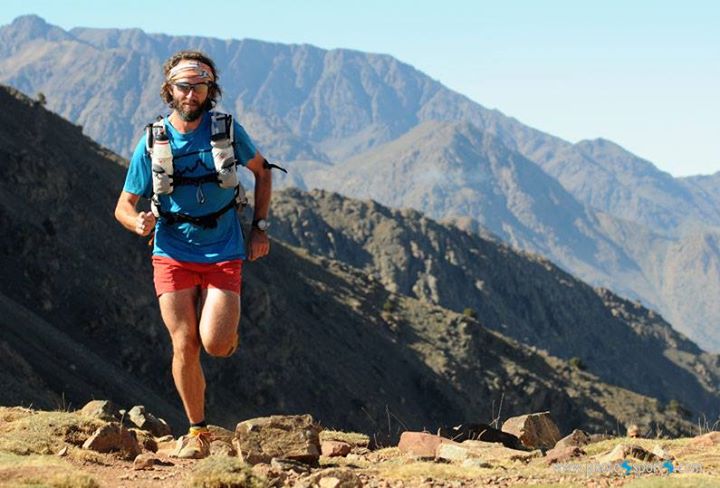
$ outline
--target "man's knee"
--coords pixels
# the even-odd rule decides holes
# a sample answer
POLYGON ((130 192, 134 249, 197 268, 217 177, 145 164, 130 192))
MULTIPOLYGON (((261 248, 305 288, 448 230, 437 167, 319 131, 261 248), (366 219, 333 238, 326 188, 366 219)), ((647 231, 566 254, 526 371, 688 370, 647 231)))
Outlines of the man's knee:
POLYGON ((174 338, 173 343, 173 354, 176 358, 191 359, 199 356, 200 350, 200 345, 199 341, 195 340, 189 340, 185 338, 174 338))
POLYGON ((205 351, 210 355, 216 357, 229 357, 236 351, 239 343, 239 337, 236 333, 230 341, 214 340, 210 340, 204 343, 205 351))

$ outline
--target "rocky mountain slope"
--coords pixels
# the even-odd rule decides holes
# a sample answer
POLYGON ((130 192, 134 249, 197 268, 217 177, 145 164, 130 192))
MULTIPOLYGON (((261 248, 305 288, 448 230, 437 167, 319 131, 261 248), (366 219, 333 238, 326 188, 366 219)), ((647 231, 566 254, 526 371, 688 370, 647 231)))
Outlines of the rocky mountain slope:
MULTIPOLYGON (((589 371, 524 345, 494 330, 493 308, 478 309, 477 318, 454 312, 414 296, 399 287, 393 292, 384 277, 374 278, 360 265, 327 258, 311 246, 274 241, 271 257, 246 266, 241 349, 230 361, 206 361, 209 410, 215 423, 231 425, 240 417, 308 411, 327 425, 393 436, 403 427, 430 428, 465 421, 485 421, 534 410, 553 410, 562 429, 581 426, 590 430, 615 430, 620 423, 640 422, 667 433, 690 432, 693 415, 711 412, 703 408, 715 392, 698 393, 703 376, 674 369, 667 380, 668 395, 695 401, 689 413, 668 407, 669 403, 600 380, 592 362, 589 371)), ((0 330, 2 403, 54 407, 81 404, 93 398, 109 398, 120 404, 143 403, 175 425, 184 425, 169 373, 170 347, 159 318, 151 283, 148 250, 144 242, 121 228, 112 218, 115 199, 123 183, 124 162, 81 134, 80 130, 12 89, 2 88, 0 120, 0 224, 4 230, 0 239, 0 330)), ((700 362, 695 346, 676 337, 687 365, 700 362)), ((499 245, 483 241, 491 253, 521 257, 499 245)), ((492 273, 518 272, 499 261, 492 273)), ((437 226, 416 214, 416 225, 437 226)), ((373 221, 391 212, 379 207, 373 221)), ((648 348, 643 355, 651 358, 659 349, 648 348)), ((704 375, 716 374, 708 363, 704 375)), ((463 239, 479 239, 459 232, 463 239)))
MULTIPOLYGON (((684 205, 675 198, 680 184, 666 174, 667 193, 653 180, 644 188, 630 176, 628 185, 638 189, 634 208, 629 208, 623 195, 602 195, 597 198, 617 202, 617 206, 597 201, 590 189, 586 200, 624 217, 636 216, 654 227, 645 227, 636 221, 625 220, 578 201, 571 192, 579 193, 568 181, 575 175, 581 180, 580 187, 591 187, 586 181, 608 180, 608 187, 621 194, 633 191, 612 179, 623 178, 622 170, 604 169, 602 175, 596 174, 587 160, 577 163, 581 168, 571 166, 572 156, 556 158, 565 163, 556 180, 518 152, 503 144, 499 138, 468 123, 425 122, 397 139, 333 166, 302 162, 293 167, 302 177, 305 188, 325 188, 358 198, 371 198, 394 208, 411 207, 437 219, 452 220, 467 229, 485 228, 513 246, 542 254, 585 281, 606 287, 624 296, 639 300, 668 317, 673 324, 709 349, 714 349, 717 318, 720 314, 717 301, 710 299, 714 289, 720 289, 720 274, 713 264, 720 257, 707 243, 718 238, 715 228, 701 225, 697 220, 686 219, 680 230, 679 218, 710 209, 711 205, 684 205), (662 213, 664 208, 673 208, 673 212, 662 213)), ((602 151, 594 151, 592 155, 601 161, 602 151)))
POLYGON ((161 63, 171 52, 191 46, 211 52, 220 67, 224 94, 221 108, 235 112, 271 158, 281 159, 294 170, 281 184, 307 188, 322 184, 325 189, 367 194, 387 204, 417 208, 438 219, 450 216, 486 223, 492 232, 525 249, 545 255, 585 281, 609 288, 659 311, 706 350, 720 350, 717 301, 713 297, 720 293, 720 274, 710 264, 720 258, 702 237, 717 232, 720 194, 714 180, 675 179, 610 142, 599 140, 572 144, 523 125, 497 111, 485 109, 392 57, 345 50, 324 50, 306 45, 284 45, 248 40, 223 40, 195 37, 174 37, 135 30, 75 28, 67 32, 34 16, 25 16, 0 29, 0 79, 31 94, 46 93, 48 107, 83 127, 85 133, 122 154, 129 154, 144 124, 166 109, 157 98, 161 63), (452 123, 433 136, 437 148, 403 155, 391 150, 403 144, 423 145, 418 137, 439 121, 452 123), (494 143, 463 149, 462 132, 475 131, 494 143), (373 171, 388 166, 399 169, 397 178, 380 179, 373 171), (506 155, 513 161, 498 159, 491 174, 482 173, 483 162, 506 155), (564 190, 528 165, 535 163, 562 185, 564 190), (465 168, 453 171, 428 170, 440 156, 439 166, 465 168), (352 189, 342 178, 354 174, 352 189), (442 154, 448 144, 451 154, 442 154), (393 202, 383 201, 390 194, 393 202))
POLYGON ((716 227, 720 224, 720 210, 717 200, 708 199, 706 192, 687 183, 686 179, 673 177, 657 168, 650 162, 638 157, 610 141, 602 139, 582 141, 548 157, 536 161, 545 171, 556 179, 581 202, 615 216, 638 223, 646 227, 671 235, 681 235, 684 227, 702 223, 716 227))
POLYGON ((288 190, 276 194, 273 206, 274 234, 281 240, 361 269, 377 277, 389 290, 461 312, 468 308, 474 309, 487 327, 566 359, 579 358, 590 371, 606 381, 668 401, 672 398, 695 398, 691 402, 714 410, 714 395, 720 380, 719 356, 705 353, 656 314, 635 303, 628 302, 603 289, 593 289, 538 256, 524 254, 453 227, 439 224, 414 211, 391 210, 372 202, 362 202, 317 190, 310 193, 288 190), (668 393, 668 378, 680 379, 684 390, 668 393), (707 373, 701 380, 691 379, 699 371, 707 373))

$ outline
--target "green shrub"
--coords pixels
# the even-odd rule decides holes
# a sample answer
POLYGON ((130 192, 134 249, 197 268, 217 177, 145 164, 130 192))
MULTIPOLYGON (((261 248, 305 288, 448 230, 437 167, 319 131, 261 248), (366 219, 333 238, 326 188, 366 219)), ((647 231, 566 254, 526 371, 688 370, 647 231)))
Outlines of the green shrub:
POLYGON ((470 318, 477 319, 477 314, 475 310, 472 308, 468 307, 463 310, 463 315, 470 318))
POLYGON ((674 413, 683 417, 690 417, 691 413, 681 402, 675 399, 671 399, 668 403, 665 410, 674 413))
POLYGON ((584 371, 587 368, 581 358, 577 357, 574 357, 569 360, 569 364, 575 369, 584 371))

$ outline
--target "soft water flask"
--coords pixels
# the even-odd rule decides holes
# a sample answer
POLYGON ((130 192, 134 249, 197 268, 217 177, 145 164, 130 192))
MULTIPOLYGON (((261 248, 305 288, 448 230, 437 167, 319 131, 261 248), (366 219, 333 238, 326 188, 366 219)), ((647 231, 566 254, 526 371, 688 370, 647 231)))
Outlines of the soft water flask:
POLYGON ((169 141, 167 135, 159 135, 155 140, 153 145, 152 160, 152 168, 153 190, 155 194, 170 194, 173 190, 172 180, 173 174, 173 159, 169 141))
POLYGON ((211 141, 212 151, 215 169, 217 173, 218 183, 221 188, 235 188, 238 184, 238 179, 236 167, 236 161, 234 155, 234 149, 230 140, 226 138, 216 141, 211 141))

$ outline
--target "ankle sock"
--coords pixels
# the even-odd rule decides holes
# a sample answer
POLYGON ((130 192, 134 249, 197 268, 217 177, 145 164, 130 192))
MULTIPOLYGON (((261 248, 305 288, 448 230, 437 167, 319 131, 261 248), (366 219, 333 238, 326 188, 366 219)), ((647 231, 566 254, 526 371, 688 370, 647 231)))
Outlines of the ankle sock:
POLYGON ((189 429, 189 433, 196 433, 209 430, 208 429, 207 427, 207 423, 204 419, 203 421, 195 423, 191 423, 189 429))

